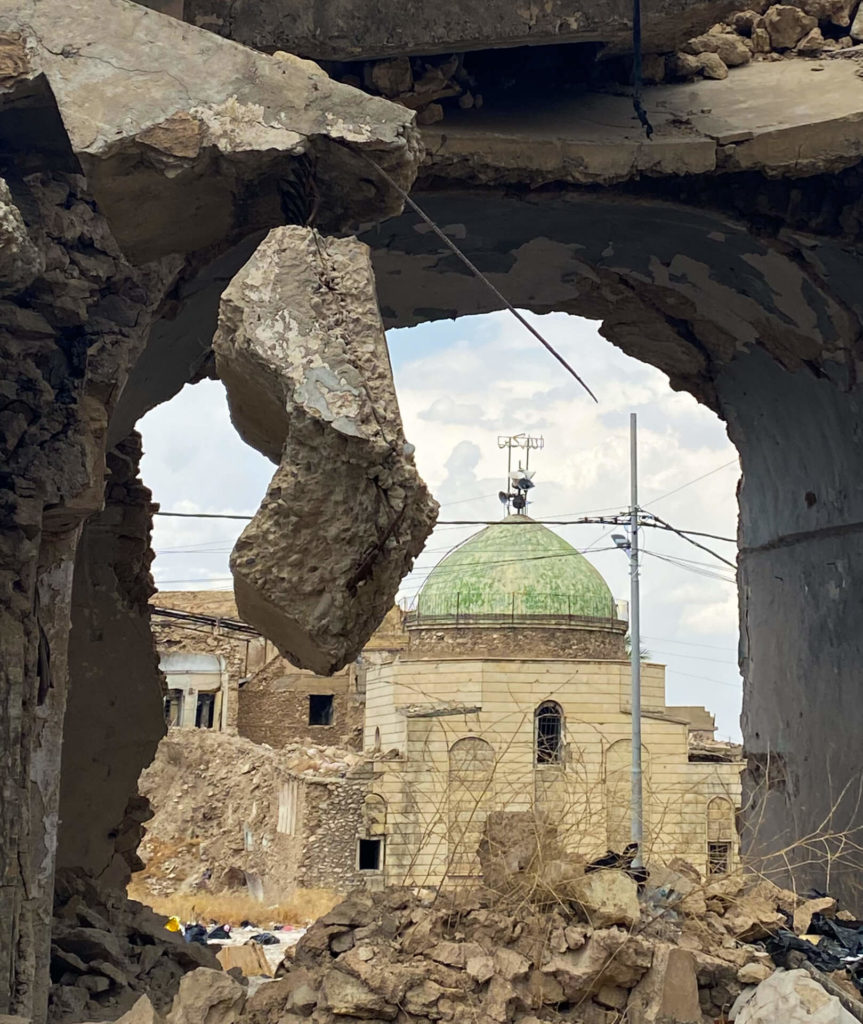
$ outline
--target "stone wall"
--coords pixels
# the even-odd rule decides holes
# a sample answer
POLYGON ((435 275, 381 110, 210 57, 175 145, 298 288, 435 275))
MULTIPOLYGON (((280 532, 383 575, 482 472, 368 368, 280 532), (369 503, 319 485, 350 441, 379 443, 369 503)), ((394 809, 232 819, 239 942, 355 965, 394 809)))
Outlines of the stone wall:
POLYGON ((363 769, 355 769, 353 773, 342 779, 330 781, 306 780, 304 785, 303 852, 300 868, 302 885, 346 891, 363 882, 363 876, 357 869, 357 851, 358 837, 362 834, 364 801, 370 787, 371 773, 363 769))
POLYGON ((80 868, 91 877, 123 888, 137 862, 135 850, 141 837, 140 825, 149 815, 145 805, 136 807, 137 820, 124 821, 130 798, 136 798, 139 769, 150 762, 165 731, 159 675, 148 622, 148 599, 153 589, 149 568, 154 554, 150 548, 151 494, 137 477, 141 438, 135 434, 107 455, 108 476, 104 510, 87 522, 78 549, 72 595, 72 627, 69 650, 69 694, 64 722, 57 858, 57 868, 80 868), (136 723, 133 731, 126 727, 130 719, 136 723))
POLYGON ((558 658, 600 660, 613 660, 626 658, 624 643, 625 626, 622 622, 615 628, 588 628, 517 626, 496 626, 478 627, 462 626, 408 627, 408 652, 410 657, 420 659, 443 657, 510 657, 517 653, 520 658, 558 658))
POLYGON ((352 665, 330 677, 322 677, 298 669, 278 657, 243 685, 239 692, 238 730, 241 736, 276 747, 304 738, 317 745, 358 745, 363 723, 364 702, 357 688, 358 675, 356 666, 352 665), (309 721, 310 704, 309 697, 313 695, 333 695, 332 725, 311 725, 309 721))

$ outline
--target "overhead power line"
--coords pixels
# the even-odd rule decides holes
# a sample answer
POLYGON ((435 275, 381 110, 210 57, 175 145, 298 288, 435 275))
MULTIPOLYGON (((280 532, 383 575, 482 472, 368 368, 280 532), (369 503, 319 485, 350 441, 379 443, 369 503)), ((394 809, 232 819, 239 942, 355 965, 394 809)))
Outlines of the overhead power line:
MULTIPOLYGON (((533 521, 542 525, 570 526, 575 525, 625 525, 629 520, 629 514, 622 512, 614 516, 604 517, 591 517, 587 516, 576 519, 559 520, 551 519, 537 519, 533 521)), ((726 537, 706 532, 678 529, 651 514, 647 513, 655 522, 646 521, 639 524, 644 527, 656 528, 676 533, 682 536, 686 539, 691 536, 699 536, 730 543, 737 543, 736 538, 726 537)), ((158 510, 155 515, 165 517, 203 519, 220 519, 250 521, 254 516, 223 513, 189 513, 158 510)), ((438 520, 436 526, 485 526, 498 525, 502 520, 438 520)), ((729 565, 733 565, 704 546, 704 549, 729 565)))

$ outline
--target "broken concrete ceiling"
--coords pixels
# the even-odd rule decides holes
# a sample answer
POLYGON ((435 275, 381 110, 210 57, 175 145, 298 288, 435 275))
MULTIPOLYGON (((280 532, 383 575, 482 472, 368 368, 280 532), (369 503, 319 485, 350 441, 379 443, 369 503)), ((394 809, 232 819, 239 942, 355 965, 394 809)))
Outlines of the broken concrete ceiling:
MULTIPOLYGON (((371 180, 360 151, 374 156, 402 186, 410 186, 420 152, 409 112, 331 81, 312 63, 288 56, 271 58, 125 0, 109 0, 75 5, 56 0, 22 0, 0 12, 0 32, 20 34, 18 58, 29 71, 0 81, 6 109, 34 107, 34 81, 43 76, 55 100, 70 147, 126 256, 139 264, 169 253, 197 251, 285 219, 281 206, 300 157, 312 161, 320 226, 325 230, 347 230, 400 210, 400 197, 384 180, 371 180)), ((6 47, 7 61, 14 54, 14 38, 6 47)))
MULTIPOLYGON (((514 4, 506 0, 492 0, 478 5, 451 0, 431 4, 418 0, 407 0, 403 3, 369 4, 363 0, 329 0, 325 3, 310 3, 306 0, 277 0, 263 5, 252 0, 187 0, 173 6, 188 21, 262 50, 284 49, 317 59, 351 59, 413 53, 437 53, 497 46, 535 45, 562 42, 599 41, 624 50, 630 47, 632 7, 630 0, 613 0, 599 5, 588 0, 550 0, 543 4, 514 4)), ((673 46, 719 19, 735 6, 723 0, 654 0, 645 6, 645 41, 648 46, 660 39, 673 46)))

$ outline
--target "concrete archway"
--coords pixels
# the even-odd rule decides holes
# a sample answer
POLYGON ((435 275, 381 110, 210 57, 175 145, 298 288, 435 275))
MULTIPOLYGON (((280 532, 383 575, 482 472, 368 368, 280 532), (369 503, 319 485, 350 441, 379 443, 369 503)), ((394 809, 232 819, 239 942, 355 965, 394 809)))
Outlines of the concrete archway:
MULTIPOLYGON (((772 871, 780 868, 770 855, 819 830, 828 837, 863 827, 857 811, 863 766, 855 740, 863 724, 857 677, 863 646, 858 625, 863 567, 863 394, 858 385, 862 304, 858 286, 863 256, 834 223, 832 234, 804 234, 788 228, 791 185, 749 181, 748 210, 727 211, 735 183, 722 179, 713 186, 684 180, 678 189, 694 201, 672 203, 647 184, 644 196, 628 190, 549 190, 543 193, 429 189, 418 197, 424 208, 514 305, 539 312, 564 311, 603 320, 601 333, 627 352, 664 370, 675 388, 688 390, 722 417, 741 457, 739 541, 740 659, 745 680, 743 726, 749 765, 746 776, 744 848, 772 871), (785 212, 767 232, 754 213, 769 192, 785 212)), ((381 308, 393 325, 492 309, 490 293, 408 212, 365 237, 373 245, 381 308)), ((853 855, 816 866, 808 850, 800 848, 801 882, 824 885, 828 869, 832 887, 853 886, 858 866, 853 855)), ((811 178, 805 187, 840 206, 851 171, 832 180, 811 178)), ((583 400, 573 381, 573 401, 583 400)))

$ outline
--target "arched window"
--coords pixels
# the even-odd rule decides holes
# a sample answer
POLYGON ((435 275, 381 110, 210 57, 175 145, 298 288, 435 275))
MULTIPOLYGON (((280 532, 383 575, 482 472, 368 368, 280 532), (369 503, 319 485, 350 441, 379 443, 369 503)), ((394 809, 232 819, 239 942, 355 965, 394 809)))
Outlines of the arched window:
POLYGON ((453 743, 449 750, 448 791, 448 826, 449 860, 448 873, 452 876, 469 876, 480 874, 480 864, 477 851, 483 832, 487 815, 494 806, 494 790, 495 756, 493 747, 486 741, 478 737, 466 737, 453 743))
POLYGON ((735 816, 734 807, 731 801, 722 797, 717 797, 709 801, 707 808, 707 875, 720 875, 729 873, 732 868, 735 832, 735 816))
POLYGON ((563 738, 563 711, 558 703, 551 701, 546 701, 539 705, 535 713, 535 760, 537 764, 561 764, 563 760, 564 743, 563 738))

